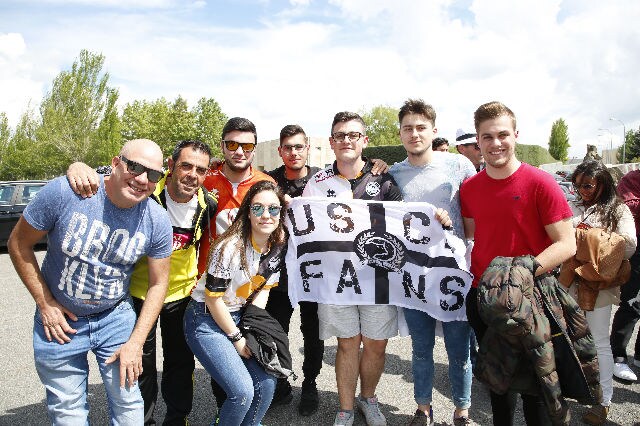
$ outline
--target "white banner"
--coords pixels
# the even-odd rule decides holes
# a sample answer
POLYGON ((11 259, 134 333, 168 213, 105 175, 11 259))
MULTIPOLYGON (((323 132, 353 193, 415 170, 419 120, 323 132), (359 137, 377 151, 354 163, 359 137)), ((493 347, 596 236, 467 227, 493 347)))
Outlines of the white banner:
POLYGON ((328 198, 299 198, 292 199, 287 212, 287 224, 290 234, 289 245, 286 259, 290 300, 294 307, 301 301, 312 301, 329 304, 347 305, 388 304, 424 311, 440 321, 466 320, 465 298, 472 281, 464 241, 445 230, 434 218, 434 207, 427 203, 403 202, 389 202, 328 198))

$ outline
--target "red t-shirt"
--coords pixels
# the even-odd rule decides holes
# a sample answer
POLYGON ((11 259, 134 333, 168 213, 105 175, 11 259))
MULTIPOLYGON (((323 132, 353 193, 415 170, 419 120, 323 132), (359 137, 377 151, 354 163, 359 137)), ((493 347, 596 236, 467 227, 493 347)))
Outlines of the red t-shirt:
POLYGON ((536 256, 553 243, 543 228, 547 225, 572 217, 572 212, 561 189, 550 174, 523 162, 515 173, 505 179, 497 180, 489 177, 485 170, 466 180, 460 188, 461 211, 464 218, 470 218, 475 220, 474 246, 471 257, 471 271, 474 276, 472 287, 477 287, 480 277, 492 260, 498 256, 514 257, 530 254, 536 256))
MULTIPOLYGON (((217 211, 215 217, 215 229, 211 229, 211 237, 214 239, 228 228, 233 220, 244 197, 253 184, 265 180, 270 181, 275 183, 274 179, 262 172, 251 168, 251 173, 249 178, 239 183, 235 189, 231 183, 222 172, 222 164, 217 169, 209 172, 205 179, 203 186, 209 191, 217 195, 218 203, 217 211)), ((198 273, 200 275, 207 270, 208 255, 210 246, 208 227, 203 230, 203 236, 201 239, 198 258, 198 273)))

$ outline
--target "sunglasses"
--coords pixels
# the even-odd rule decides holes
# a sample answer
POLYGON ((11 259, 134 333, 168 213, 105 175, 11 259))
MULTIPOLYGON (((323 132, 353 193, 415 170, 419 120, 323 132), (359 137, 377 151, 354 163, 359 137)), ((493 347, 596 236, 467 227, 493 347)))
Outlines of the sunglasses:
POLYGON ((574 182, 573 186, 578 190, 580 189, 587 190, 592 190, 597 187, 596 186, 596 185, 588 183, 580 184, 575 184, 574 182))
POLYGON ((480 150, 478 143, 473 142, 475 143, 471 143, 459 144, 466 147, 472 146, 476 149, 474 150, 480 150))
POLYGON ((257 203, 250 206, 250 209, 253 215, 257 217, 261 217, 264 213, 265 209, 267 210, 270 216, 275 217, 279 215, 281 210, 281 206, 275 205, 265 206, 257 203))
POLYGON ((120 155, 120 160, 127 165, 127 171, 134 176, 138 176, 146 172, 148 180, 154 183, 156 183, 161 179, 164 174, 163 172, 153 169, 147 167, 137 162, 127 159, 124 155, 120 155))
POLYGON ((239 146, 241 146, 244 153, 245 152, 252 152, 254 149, 256 144, 254 143, 242 143, 231 140, 224 140, 221 142, 223 142, 228 150, 233 152, 237 150, 239 146))

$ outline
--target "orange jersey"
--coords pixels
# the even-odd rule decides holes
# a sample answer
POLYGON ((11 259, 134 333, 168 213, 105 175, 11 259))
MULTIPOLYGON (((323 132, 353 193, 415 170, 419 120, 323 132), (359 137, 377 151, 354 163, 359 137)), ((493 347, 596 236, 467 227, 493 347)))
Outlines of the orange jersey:
POLYGON ((218 206, 214 221, 215 223, 215 229, 210 230, 205 227, 200 244, 198 259, 198 271, 199 275, 206 271, 209 251, 211 242, 209 236, 211 230, 211 240, 223 233, 230 225, 235 217, 239 207, 244 197, 252 185, 260 181, 269 181, 275 183, 274 179, 262 172, 254 169, 250 166, 250 177, 243 181, 237 184, 235 188, 232 184, 222 172, 222 165, 216 169, 209 172, 206 177, 203 186, 217 197, 218 201, 218 206))

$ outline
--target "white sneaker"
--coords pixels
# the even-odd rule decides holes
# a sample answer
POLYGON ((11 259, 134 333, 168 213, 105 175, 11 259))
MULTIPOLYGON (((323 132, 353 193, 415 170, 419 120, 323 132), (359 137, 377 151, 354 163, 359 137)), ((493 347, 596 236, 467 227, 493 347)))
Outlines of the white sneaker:
POLYGON ((359 396, 355 398, 355 403, 357 407, 362 413, 365 416, 367 425, 370 426, 387 426, 386 420, 384 416, 381 412, 378 405, 378 401, 376 396, 369 398, 363 398, 359 396))
POLYGON ((614 364, 613 372, 614 376, 622 380, 631 381, 637 381, 637 376, 624 361, 620 363, 616 362, 614 364))

